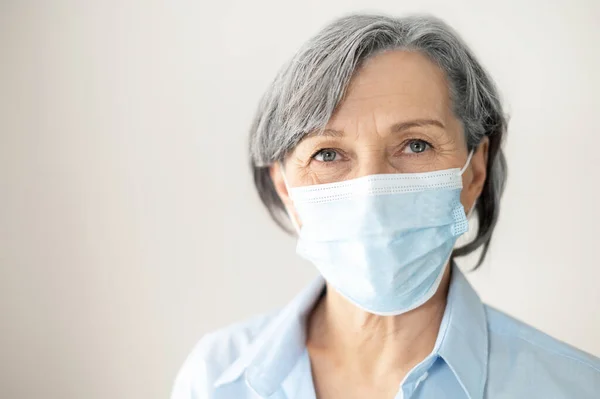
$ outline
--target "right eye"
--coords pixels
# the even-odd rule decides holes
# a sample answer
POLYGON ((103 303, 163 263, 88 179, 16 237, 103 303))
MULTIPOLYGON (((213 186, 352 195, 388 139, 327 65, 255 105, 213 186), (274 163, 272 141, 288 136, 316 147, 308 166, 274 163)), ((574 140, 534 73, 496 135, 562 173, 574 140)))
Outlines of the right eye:
POLYGON ((312 158, 320 162, 331 162, 335 161, 338 157, 338 153, 334 150, 330 149, 323 149, 316 153, 312 158))

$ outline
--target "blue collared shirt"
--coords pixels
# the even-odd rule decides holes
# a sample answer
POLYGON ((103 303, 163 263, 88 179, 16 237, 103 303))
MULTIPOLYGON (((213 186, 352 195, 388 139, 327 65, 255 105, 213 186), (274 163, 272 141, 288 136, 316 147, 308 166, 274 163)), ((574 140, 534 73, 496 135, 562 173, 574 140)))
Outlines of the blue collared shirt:
MULTIPOLYGON (((410 371, 399 385, 397 399, 451 398, 456 399, 543 398, 600 399, 600 360, 563 343, 482 303, 478 296, 457 267, 453 267, 446 307, 433 352, 410 371)), ((202 338, 185 362, 176 379, 171 399, 227 399, 273 398, 278 399, 315 398, 309 359, 305 344, 305 328, 308 315, 324 288, 324 281, 319 277, 282 310, 271 316, 262 316, 209 334, 202 338)))

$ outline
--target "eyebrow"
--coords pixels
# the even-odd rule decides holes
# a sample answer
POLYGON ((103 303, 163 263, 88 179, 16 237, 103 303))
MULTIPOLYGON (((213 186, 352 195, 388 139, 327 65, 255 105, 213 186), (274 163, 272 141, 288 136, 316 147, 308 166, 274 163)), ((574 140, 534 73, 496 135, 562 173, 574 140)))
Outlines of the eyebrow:
MULTIPOLYGON (((391 126, 390 131, 392 133, 400 133, 411 128, 417 127, 428 126, 436 126, 445 129, 445 125, 441 121, 434 119, 417 119, 415 120, 405 121, 396 123, 391 126)), ((339 130, 331 129, 325 129, 321 132, 316 131, 308 136, 315 136, 342 137, 344 136, 344 132, 339 130)))
POLYGON ((324 129, 321 131, 320 129, 316 129, 307 135, 306 137, 316 137, 314 136, 323 137, 321 136, 330 137, 342 137, 346 134, 342 131, 341 131, 333 129, 324 129))
POLYGON ((418 119, 414 120, 396 123, 389 129, 393 133, 398 133, 409 129, 414 127, 429 126, 436 126, 445 129, 444 124, 438 120, 434 119, 418 119))

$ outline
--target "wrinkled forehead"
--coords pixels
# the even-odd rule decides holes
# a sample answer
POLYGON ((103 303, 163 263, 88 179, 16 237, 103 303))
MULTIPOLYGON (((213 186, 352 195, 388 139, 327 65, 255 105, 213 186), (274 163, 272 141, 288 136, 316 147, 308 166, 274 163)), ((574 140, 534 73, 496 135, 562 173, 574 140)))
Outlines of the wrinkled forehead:
POLYGON ((453 114, 447 81, 444 72, 426 56, 419 52, 395 50, 383 53, 369 59, 354 73, 344 97, 327 123, 325 129, 343 132, 365 129, 377 129, 386 132, 392 124, 405 123, 416 120, 432 120, 449 127, 459 121, 453 114))

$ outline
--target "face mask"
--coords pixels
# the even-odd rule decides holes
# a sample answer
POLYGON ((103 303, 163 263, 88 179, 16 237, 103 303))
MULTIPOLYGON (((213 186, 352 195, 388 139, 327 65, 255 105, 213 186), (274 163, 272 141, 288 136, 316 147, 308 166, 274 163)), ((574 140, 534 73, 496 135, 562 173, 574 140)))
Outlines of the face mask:
POLYGON ((468 230, 468 223, 460 198, 463 173, 471 159, 472 151, 463 169, 451 169, 425 173, 397 174, 378 174, 335 183, 287 188, 302 225, 301 229, 291 214, 290 217, 298 232, 297 253, 314 264, 330 286, 355 305, 371 313, 382 315, 397 315, 415 309, 432 297, 437 290, 457 238, 468 230))

